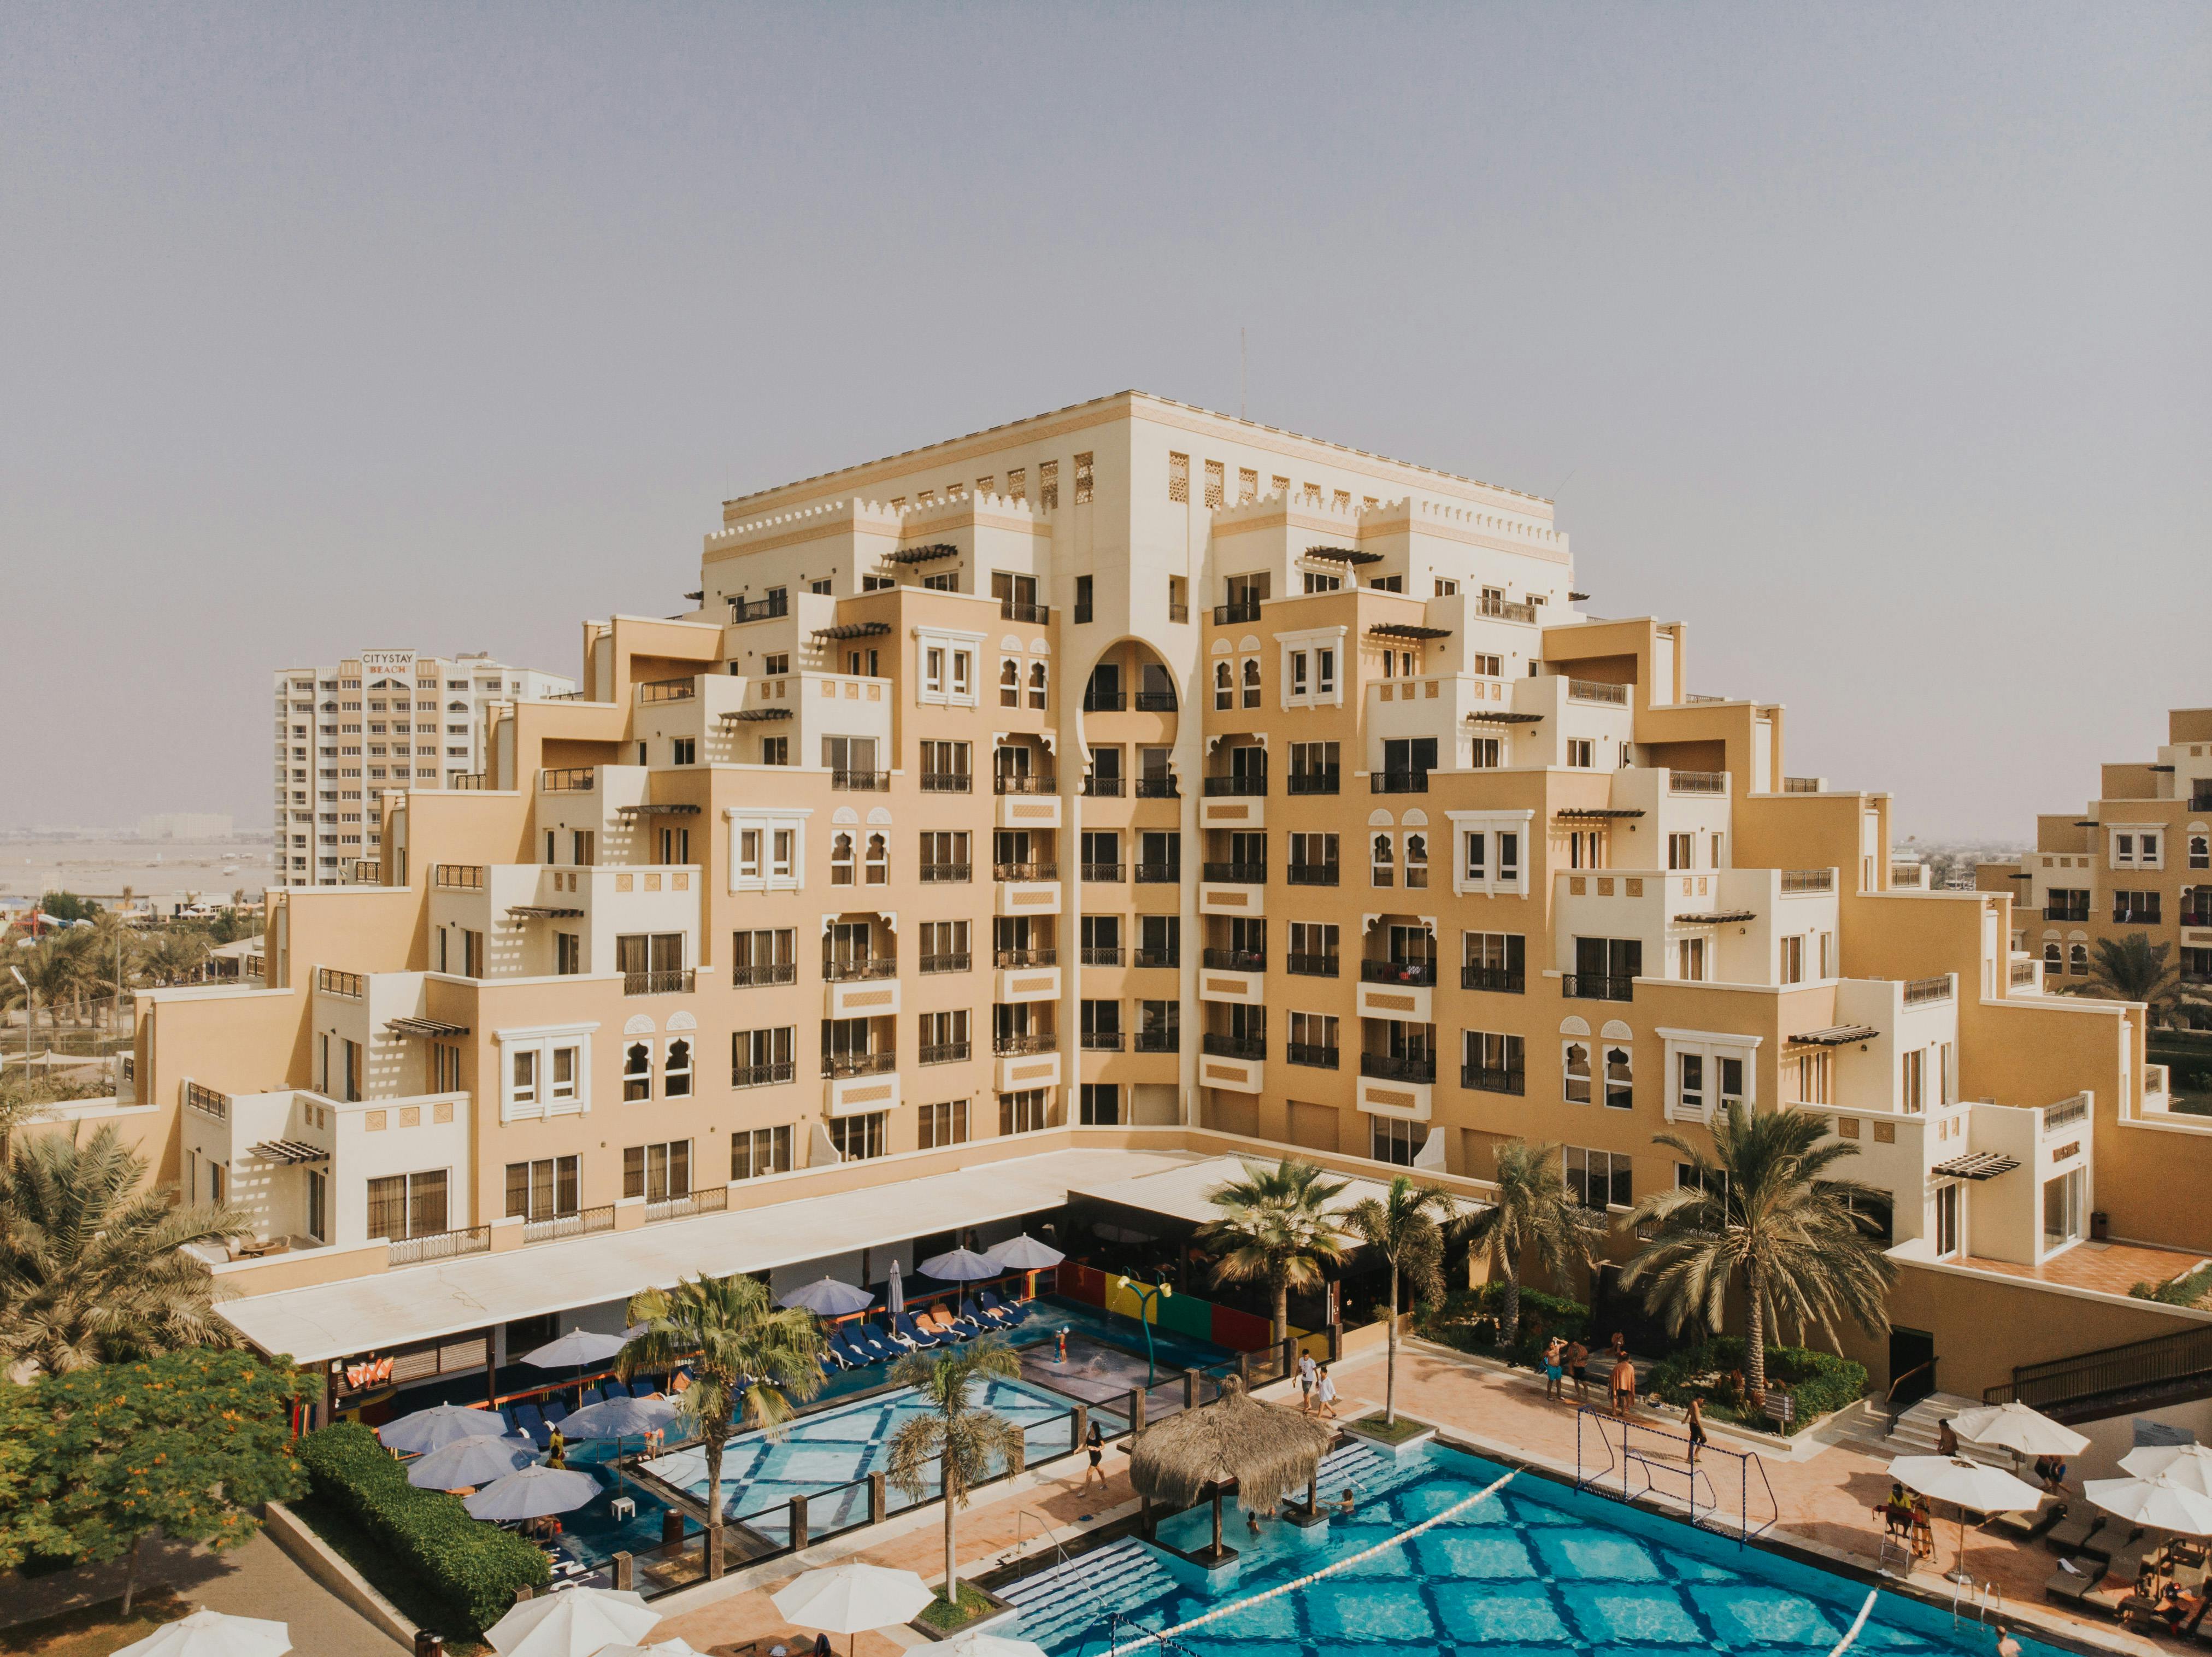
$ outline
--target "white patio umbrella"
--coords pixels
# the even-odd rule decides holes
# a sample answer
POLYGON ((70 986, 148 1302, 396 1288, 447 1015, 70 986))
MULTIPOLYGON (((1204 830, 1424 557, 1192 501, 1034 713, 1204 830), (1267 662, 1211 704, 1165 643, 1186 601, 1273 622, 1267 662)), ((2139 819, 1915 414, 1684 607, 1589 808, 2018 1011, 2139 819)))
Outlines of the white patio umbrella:
MULTIPOLYGON (((920 1263, 919 1270, 928 1276, 960 1284, 1000 1276, 1003 1269, 998 1263, 986 1256, 966 1249, 955 1249, 920 1263)), ((960 1311, 964 1316, 964 1290, 957 1295, 960 1311)))
POLYGON ((777 1611, 793 1623, 834 1634, 856 1634, 908 1621, 930 1604, 934 1595, 916 1574, 854 1561, 805 1573, 771 1597, 777 1611))
POLYGON ((2198 1443, 2174 1446, 2141 1446, 2133 1450, 2118 1464, 2124 1471, 2142 1479, 2163 1476, 2189 1488, 2212 1495, 2212 1448, 2198 1443))
POLYGON ((1062 1263, 1066 1258, 1062 1252, 1022 1233, 985 1251, 987 1256, 1004 1269, 1024 1270, 1049 1269, 1062 1263))
POLYGON ((471 1516, 490 1521, 517 1521, 567 1513, 586 1504, 600 1494, 603 1488, 592 1474, 534 1465, 503 1476, 463 1501, 471 1516))
POLYGON ((118 1650, 112 1657, 280 1657, 292 1649, 287 1623, 234 1616, 203 1607, 176 1621, 166 1624, 147 1637, 118 1650))
POLYGON ((1950 1419, 1950 1426, 1959 1440, 2008 1449, 2016 1456, 2070 1456, 2079 1454, 2090 1443, 2087 1437, 2016 1401, 1965 1410, 1950 1419))
POLYGON ((826 1276, 783 1296, 780 1303, 786 1307, 803 1307, 823 1316, 843 1316, 860 1312, 874 1303, 874 1296, 866 1290, 826 1276))
POLYGON ((575 1329, 522 1355, 520 1362, 544 1368, 577 1367, 608 1361, 620 1352, 627 1343, 622 1335, 593 1332, 575 1329))
POLYGON ((642 1435, 657 1429, 665 1429, 678 1413, 678 1405, 667 1398, 638 1398, 627 1396, 604 1400, 572 1412, 559 1424, 566 1438, 589 1441, 614 1440, 642 1435))
POLYGON ((2086 1481, 2084 1494, 2094 1504, 2131 1523, 2197 1536, 2212 1535, 2212 1497, 2165 1474, 2148 1478, 2132 1477, 2086 1481))
POLYGON ((535 1443, 526 1435, 520 1435, 497 1438, 474 1438, 458 1441, 426 1454, 407 1466, 408 1481, 417 1488, 448 1491, 483 1487, 536 1462, 535 1443))
POLYGON ((592 1657, 611 1645, 635 1645, 664 1617, 648 1607, 635 1592, 580 1587, 520 1602, 486 1632, 486 1638, 502 1657, 592 1657))
POLYGON ((2039 1506, 2044 1493, 2007 1471, 1961 1458, 1937 1456, 1914 1456, 1894 1459, 1887 1471, 1892 1477, 1934 1500, 1952 1503, 1960 1508, 1958 1554, 1948 1579, 1960 1583, 1970 1580, 1962 1565, 1966 1509, 1991 1514, 2032 1509, 2039 1506))
POLYGON ((511 1429, 501 1416, 489 1409, 442 1403, 399 1417, 374 1429, 384 1447, 403 1455, 427 1453, 473 1438, 505 1436, 511 1429))

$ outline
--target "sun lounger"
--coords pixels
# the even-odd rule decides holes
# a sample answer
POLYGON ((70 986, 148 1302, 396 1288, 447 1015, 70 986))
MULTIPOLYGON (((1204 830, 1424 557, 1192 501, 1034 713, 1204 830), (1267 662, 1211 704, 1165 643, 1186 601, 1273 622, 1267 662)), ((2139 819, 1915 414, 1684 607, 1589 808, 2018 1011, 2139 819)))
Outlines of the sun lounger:
POLYGON ((985 1311, 999 1317, 1010 1326, 1026 1320, 1031 1313, 1030 1308, 1023 1303, 1004 1301, 990 1290, 980 1292, 978 1298, 985 1311))
POLYGON ((2103 1562, 2084 1556, 2072 1561, 2080 1571, 2078 1575, 2063 1569, 2051 1574, 2043 1587, 2046 1599, 2078 1605, 2086 1603, 2087 1596, 2105 1575, 2103 1562))
POLYGON ((979 1291, 973 1301, 973 1315, 977 1321, 990 1326, 1010 1327, 1014 1320, 1006 1307, 988 1291, 979 1291))
POLYGON ((891 1322, 895 1337, 908 1345, 924 1348, 933 1347, 944 1343, 937 1337, 918 1328, 910 1314, 902 1313, 894 1318, 891 1322))
POLYGON ((857 1329, 850 1338, 876 1362, 886 1362, 897 1356, 905 1349, 888 1337, 885 1332, 871 1325, 862 1325, 857 1329))
POLYGON ((963 1319, 957 1319, 940 1307, 933 1307, 921 1321, 923 1326, 939 1337, 957 1341, 969 1339, 976 1331, 975 1326, 963 1319))
POLYGON ((2115 1556, 2126 1551, 2130 1544, 2142 1534, 2140 1528, 2130 1529, 2122 1525, 2104 1525, 2096 1530, 2075 1551, 2111 1562, 2115 1556))
POLYGON ((629 1395, 636 1399, 652 1397, 659 1389, 657 1382, 650 1378, 640 1377, 633 1381, 629 1388, 629 1395))
POLYGON ((550 1429, 538 1408, 534 1404, 525 1403, 514 1407, 514 1415, 517 1429, 527 1434, 538 1449, 545 1449, 550 1442, 550 1429))
POLYGON ((2105 1525, 2103 1516, 2069 1517, 2055 1525, 2044 1537, 2045 1544, 2052 1552, 2065 1556, 2081 1552, 2085 1543, 2105 1525))
POLYGON ((840 1331, 836 1339, 854 1368, 864 1368, 880 1362, 882 1355, 878 1348, 860 1331, 840 1331))
POLYGON ((562 1398, 556 1396, 549 1398, 541 1409, 544 1421, 550 1425, 556 1425, 571 1413, 569 1407, 562 1398))
POLYGON ((2067 1509, 2065 1504, 2046 1495, 2035 1510, 1994 1514, 1984 1528, 1990 1533, 2016 1541, 2033 1541, 2064 1517, 2067 1509))

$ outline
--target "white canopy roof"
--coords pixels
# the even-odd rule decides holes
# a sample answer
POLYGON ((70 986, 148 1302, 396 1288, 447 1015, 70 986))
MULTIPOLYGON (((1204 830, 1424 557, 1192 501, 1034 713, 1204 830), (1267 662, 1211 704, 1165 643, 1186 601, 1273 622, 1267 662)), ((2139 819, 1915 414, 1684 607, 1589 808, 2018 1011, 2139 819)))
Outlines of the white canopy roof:
POLYGON ((627 1298, 648 1285, 668 1286, 702 1271, 719 1276, 765 1270, 1056 1208, 1078 1187, 1122 1202, 1151 1200, 1115 1194, 1146 1185, 1147 1176, 1200 1169, 1190 1197, 1206 1218, 1202 1192, 1237 1170, 1235 1158, 1196 1159, 1183 1153, 1073 1149, 976 1164, 957 1171, 778 1202, 769 1184, 756 1206, 220 1302, 216 1309, 256 1347, 307 1364, 482 1329, 492 1325, 627 1298))
MULTIPOLYGON (((1220 1213, 1208 1199, 1208 1193, 1225 1182, 1243 1177, 1245 1159, 1231 1154, 1204 1158, 1155 1159, 1155 1167, 1141 1170, 1116 1170, 1100 1167, 1096 1173, 1070 1182, 1070 1193, 1128 1206, 1195 1223, 1216 1220, 1220 1213)), ((1389 1184, 1366 1178, 1326 1173, 1330 1181, 1347 1180, 1346 1188, 1332 1205, 1334 1211, 1345 1211, 1367 1197, 1387 1198, 1389 1184)), ((1442 1181, 1472 1207, 1480 1201, 1467 1193, 1461 1181, 1442 1181)), ((1430 1171, 1407 1170, 1432 1180, 1436 1178, 1430 1171)))

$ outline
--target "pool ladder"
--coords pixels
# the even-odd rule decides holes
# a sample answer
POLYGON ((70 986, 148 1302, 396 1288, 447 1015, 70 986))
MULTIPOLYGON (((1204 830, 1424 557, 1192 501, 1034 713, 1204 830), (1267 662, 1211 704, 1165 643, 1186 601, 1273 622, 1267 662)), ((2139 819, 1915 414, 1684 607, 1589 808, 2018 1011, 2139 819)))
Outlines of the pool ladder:
POLYGON ((1064 1545, 1053 1534, 1053 1526, 1047 1516, 1036 1509, 1020 1509, 1017 1514, 1017 1533, 1008 1563, 1018 1563, 1017 1581, 1026 1576, 1029 1556, 1023 1552, 1024 1521, 1033 1520, 1038 1523, 1042 1538, 1049 1543, 1057 1564, 1064 1567, 1070 1561, 1064 1545))

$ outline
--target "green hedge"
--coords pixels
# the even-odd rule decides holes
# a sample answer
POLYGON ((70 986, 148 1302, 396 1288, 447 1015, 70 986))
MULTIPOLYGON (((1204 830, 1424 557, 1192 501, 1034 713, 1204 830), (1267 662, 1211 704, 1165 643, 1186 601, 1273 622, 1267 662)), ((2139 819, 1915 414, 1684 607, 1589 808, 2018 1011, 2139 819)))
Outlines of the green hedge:
POLYGON ((1525 1286, 1520 1290, 1520 1323, 1517 1338, 1509 1349, 1499 1343, 1498 1324, 1504 1310, 1506 1285, 1495 1279, 1474 1289, 1452 1292, 1441 1305, 1422 1307, 1421 1327, 1426 1335, 1462 1349, 1532 1368, 1553 1335, 1587 1343, 1591 1313, 1589 1306, 1525 1286))
MULTIPOLYGON (((1715 1417, 1771 1428, 1775 1424, 1760 1411, 1747 1407, 1740 1386, 1747 1348, 1742 1337, 1722 1336, 1675 1353, 1655 1365, 1643 1384, 1646 1396, 1682 1406, 1693 1396, 1703 1399, 1708 1414, 1715 1417)), ((1787 1390, 1795 1401, 1792 1432, 1856 1401, 1864 1392, 1868 1375, 1863 1365, 1832 1354, 1802 1348, 1769 1347, 1765 1356, 1769 1391, 1787 1390)))
POLYGON ((306 1435, 298 1444, 298 1459, 307 1471, 314 1495, 354 1518, 362 1529, 451 1609, 457 1625, 447 1633, 473 1638, 512 1608, 519 1588, 544 1589, 550 1581, 549 1563, 539 1550, 519 1536, 471 1517, 459 1496, 416 1488, 407 1482, 404 1469, 364 1426, 346 1422, 306 1435))
POLYGON ((2180 1307, 2196 1307, 2203 1301, 2208 1292, 2212 1292, 2212 1265, 2206 1265, 2165 1282, 2137 1282, 2129 1291, 2132 1297, 2180 1307))

